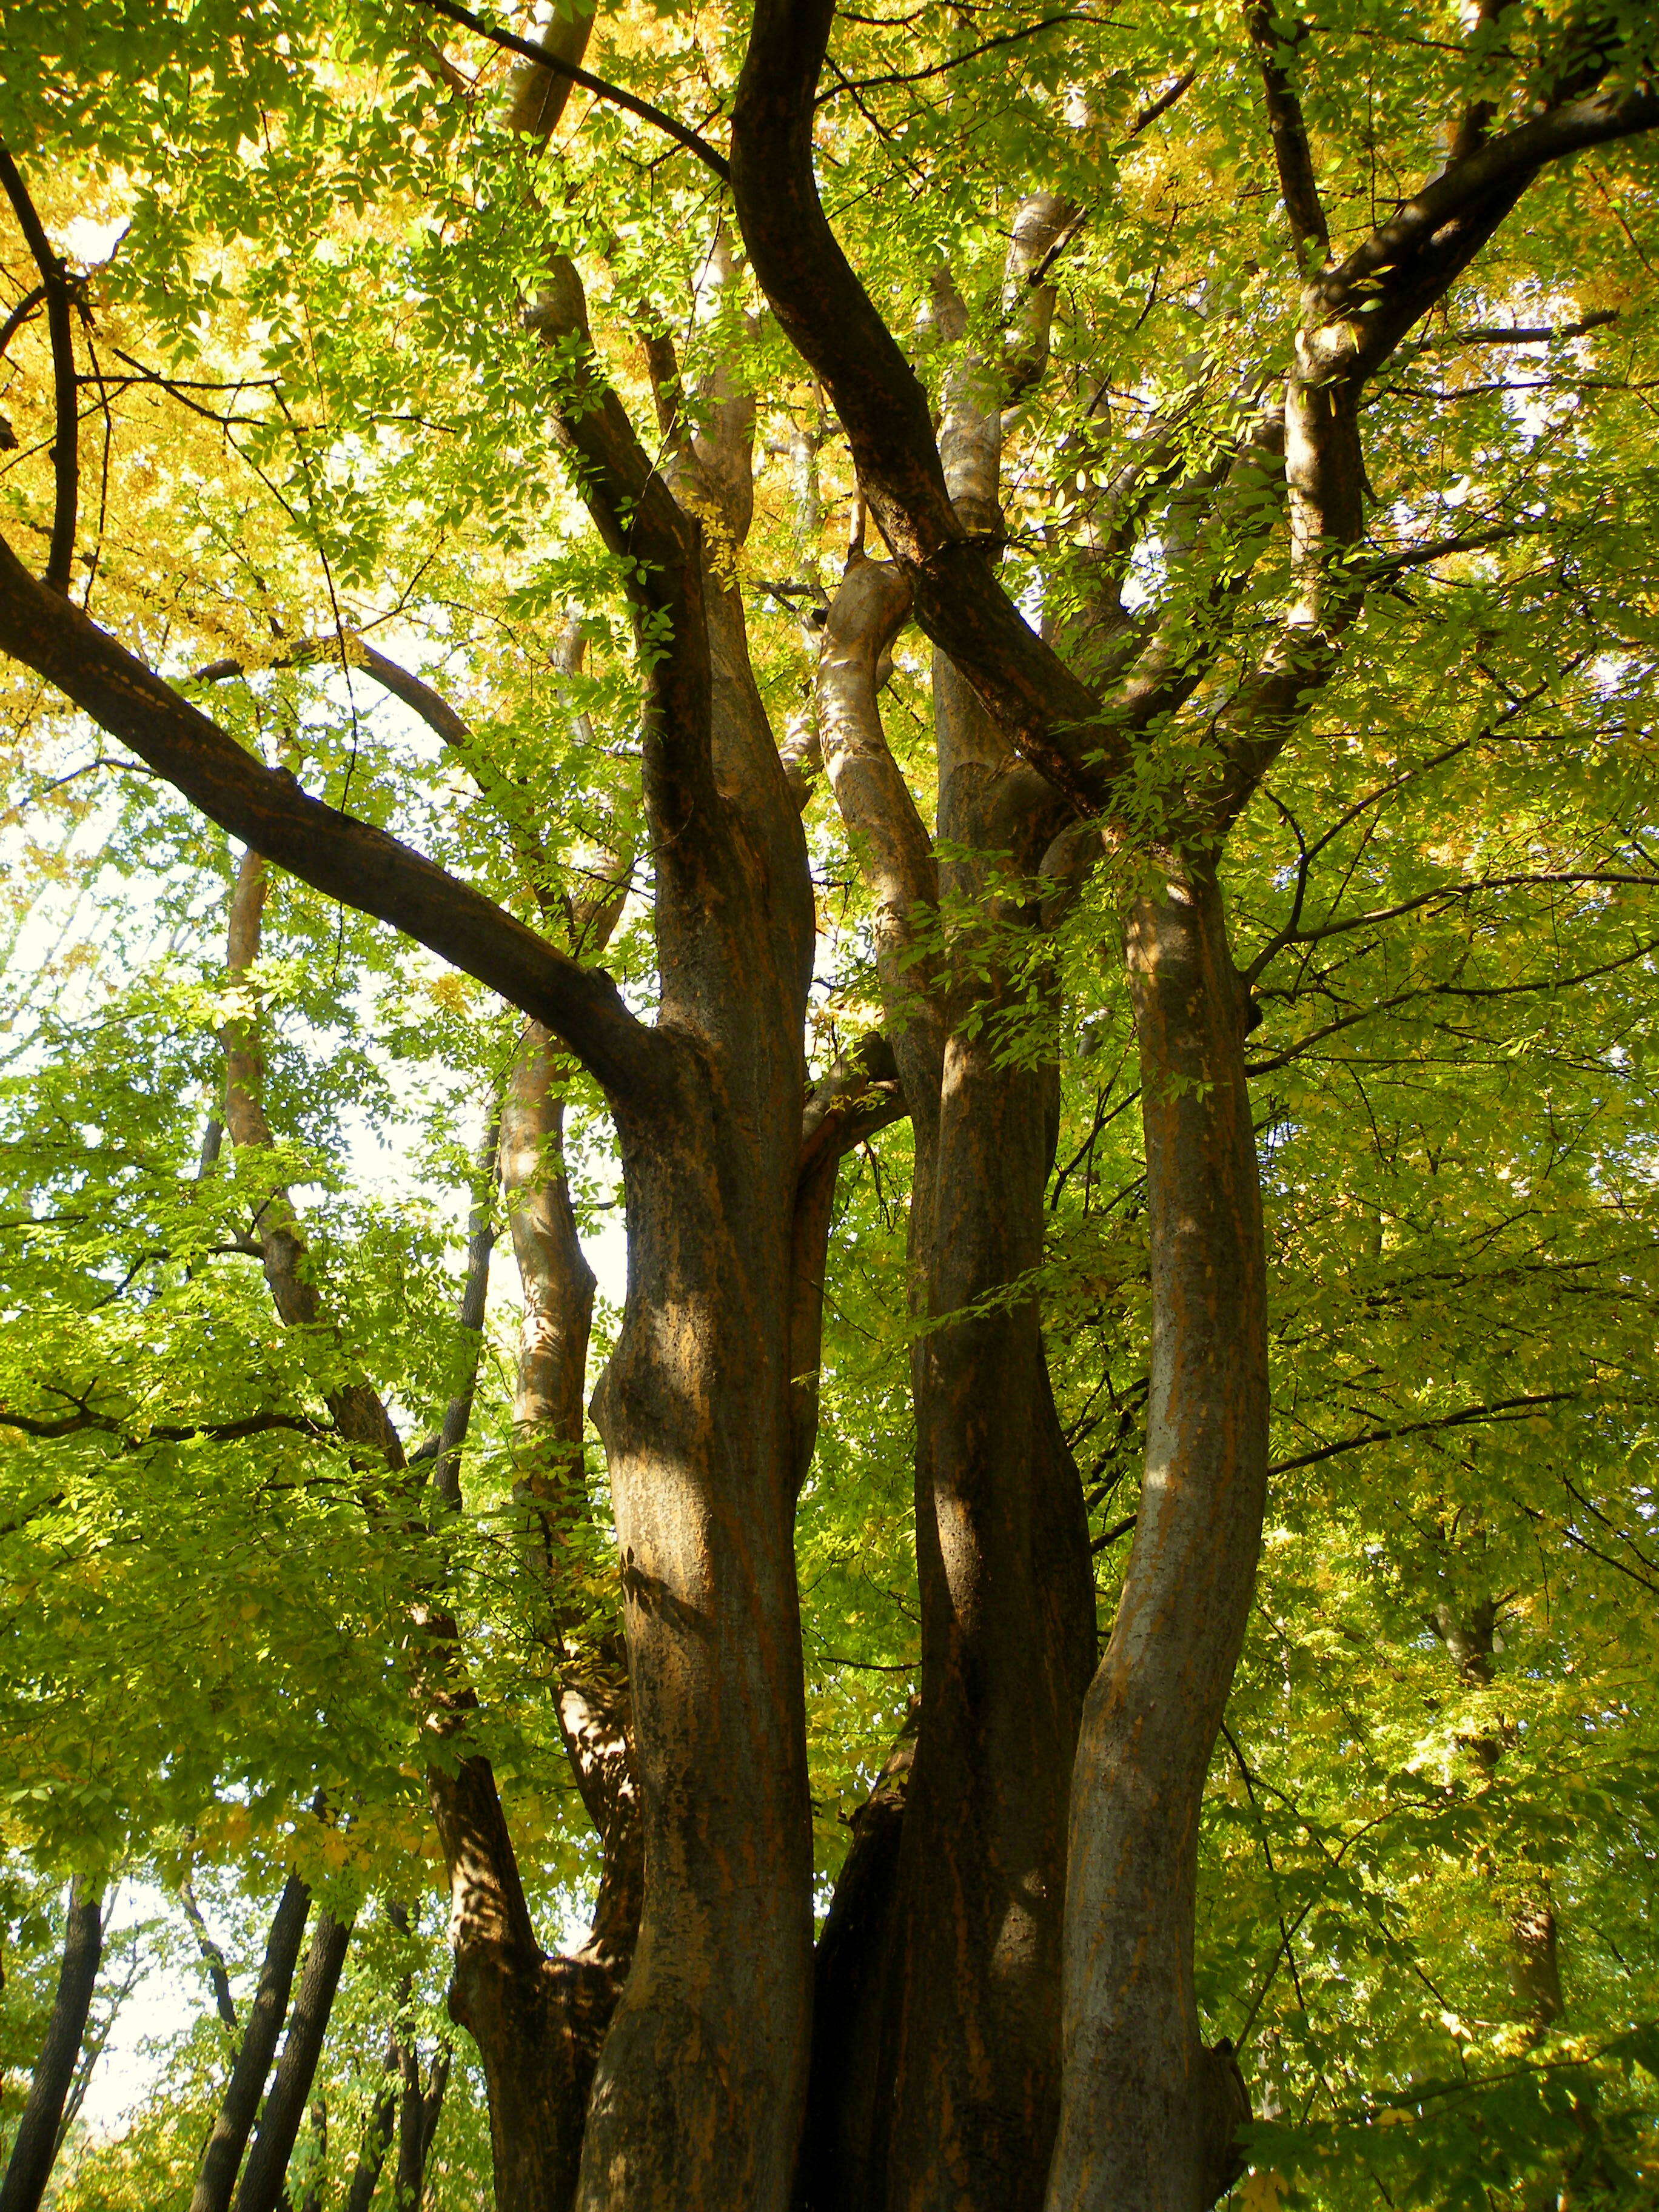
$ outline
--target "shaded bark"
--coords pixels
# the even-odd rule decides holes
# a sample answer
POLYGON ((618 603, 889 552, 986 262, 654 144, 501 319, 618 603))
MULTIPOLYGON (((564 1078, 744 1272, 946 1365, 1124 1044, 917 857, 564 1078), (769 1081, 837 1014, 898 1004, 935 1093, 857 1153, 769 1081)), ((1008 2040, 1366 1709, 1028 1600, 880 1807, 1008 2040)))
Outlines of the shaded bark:
POLYGON ((96 1883, 77 1875, 70 1886, 64 1948, 54 2001, 0 2190, 0 2212, 36 2212, 45 2196, 58 2148, 60 2124, 74 2077, 102 1952, 101 1889, 96 1883))
POLYGON ((325 1910, 319 1914, 306 1959, 277 2064, 234 2199, 234 2212, 275 2212, 283 2198, 286 2172, 308 2101, 351 1933, 351 1922, 340 1922, 325 1910))
POLYGON ((284 2019, 310 1905, 310 1890, 292 1875, 283 1887, 269 1933, 259 1981, 247 2009, 246 2024, 200 2165, 189 2212, 228 2212, 244 2149, 254 2122, 284 2019))
POLYGON ((854 1816, 851 1838, 815 1954, 812 2062, 796 2198, 799 2212, 838 2212, 838 2209, 879 2203, 881 2118, 891 2086, 883 2063, 883 2041, 896 1930, 899 1856, 906 1796, 915 1755, 919 1701, 913 1699, 902 1729, 865 1803, 854 1816))
POLYGON ((1265 1498, 1267 1398, 1264 1262, 1258 1172, 1243 1058, 1244 997, 1229 953, 1220 890, 1210 870, 1168 867, 1130 910, 1127 956, 1141 1065, 1152 1257, 1152 1352, 1146 1474, 1132 1553, 1109 1643, 1086 1702, 1073 1795, 1065 1962, 1065 2094, 1047 2202, 1054 2212, 1197 2212, 1228 2185, 1232 2132, 1249 2112, 1231 2051, 1206 2051, 1200 2040, 1193 1981, 1193 1936, 1199 1820, 1204 1784, 1249 1614, 1265 1498))

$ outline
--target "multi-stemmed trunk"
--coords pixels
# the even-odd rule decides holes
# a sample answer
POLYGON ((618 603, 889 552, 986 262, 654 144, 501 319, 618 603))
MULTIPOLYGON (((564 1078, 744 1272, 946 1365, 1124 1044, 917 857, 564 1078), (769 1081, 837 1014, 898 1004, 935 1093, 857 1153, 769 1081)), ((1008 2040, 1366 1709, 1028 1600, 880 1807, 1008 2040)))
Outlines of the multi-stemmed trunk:
MULTIPOLYGON (((1193 1887, 1202 1784, 1243 1633, 1261 1522, 1267 1400, 1261 1238, 1241 1028, 1218 879, 1228 830, 1333 672, 1364 593, 1364 388, 1551 160, 1659 121, 1650 87, 1601 79, 1611 52, 1542 88, 1538 112, 1501 140, 1479 103, 1455 131, 1448 170, 1338 264, 1274 11, 1249 9, 1289 232, 1306 289, 1282 405, 1176 489, 1198 520, 1161 543, 1184 580, 1089 682, 1024 620, 996 576, 987 460, 1000 392, 957 389, 941 453, 921 385, 842 255, 817 199, 811 128, 833 0, 759 0, 731 126, 732 199, 762 289, 838 416, 889 554, 887 634, 909 605, 939 661, 941 829, 952 849, 1009 858, 948 864, 997 929, 1032 927, 1030 882, 1067 807, 1103 830, 1121 858, 1146 1141, 1153 1338, 1146 1480, 1116 1623, 1084 1708, 1067 1852, 1060 1812, 1092 1627, 1079 1500, 1050 1404, 1034 1300, 1007 1296, 1035 1267, 1052 1100, 1045 1077, 1002 1066, 985 1031, 1018 963, 958 958, 929 844, 871 719, 878 653, 849 672, 868 696, 823 743, 838 800, 868 854, 890 998, 889 1042, 917 1139, 912 1234, 923 1662, 920 1718, 861 1822, 820 1963, 820 2025, 848 2023, 854 2059, 814 2101, 805 2191, 894 2211, 1036 2203, 1057 2110, 1050 2212, 1194 2212, 1226 2182, 1242 2087, 1227 2051, 1203 2051, 1193 1999, 1193 1887), (1225 507, 1236 494, 1262 517, 1280 443, 1291 589, 1237 682, 1218 646, 1263 540, 1225 507), (1139 768, 1206 683, 1196 774, 1151 806, 1139 768), (851 2166, 810 2167, 824 2129, 851 2166)), ((808 2063, 811 1857, 792 1508, 809 1448, 824 1223, 823 1100, 805 1102, 802 1030, 813 936, 797 760, 780 759, 749 668, 736 587, 712 573, 695 515, 713 504, 738 541, 749 474, 740 393, 711 389, 710 431, 687 432, 664 378, 663 466, 642 449, 592 355, 576 271, 558 263, 529 317, 572 372, 555 424, 605 545, 624 559, 643 636, 645 799, 654 861, 660 1018, 639 1022, 610 980, 439 869, 268 771, 67 600, 76 537, 75 364, 59 381, 58 507, 44 581, 0 548, 0 640, 237 837, 461 965, 569 1048, 604 1091, 621 1145, 630 1240, 625 1322, 597 1399, 620 1534, 644 1875, 639 1943, 581 2113, 566 2029, 580 1962, 548 1961, 537 1946, 489 1767, 470 1749, 457 1626, 422 1599, 434 1808, 451 1869, 458 2016, 471 2019, 489 2075, 500 2202, 515 2212, 562 2206, 579 2134, 580 2212, 780 2212, 793 2179, 808 2063)), ((370 1489, 404 1474, 401 1446, 371 1388, 335 1389, 329 1407, 370 1489)), ((319 1322, 297 1223, 280 1202, 263 1215, 266 1274, 284 1320, 319 1322)), ((515 90, 514 126, 543 136, 556 101, 533 67, 515 90)), ((567 60, 586 34, 578 16, 547 34, 567 60)), ((1141 491, 1175 480, 1144 454, 1141 491)), ((885 567, 855 562, 844 595, 885 567)))

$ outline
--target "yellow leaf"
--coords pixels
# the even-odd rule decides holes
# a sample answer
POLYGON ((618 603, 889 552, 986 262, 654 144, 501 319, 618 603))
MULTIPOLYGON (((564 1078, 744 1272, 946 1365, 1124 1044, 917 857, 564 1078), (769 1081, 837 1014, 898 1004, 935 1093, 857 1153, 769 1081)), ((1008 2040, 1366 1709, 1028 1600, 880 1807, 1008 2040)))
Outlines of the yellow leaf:
POLYGON ((1245 2183, 1241 2201, 1243 2212, 1279 2212, 1285 2179, 1275 2171, 1252 2170, 1245 2183))

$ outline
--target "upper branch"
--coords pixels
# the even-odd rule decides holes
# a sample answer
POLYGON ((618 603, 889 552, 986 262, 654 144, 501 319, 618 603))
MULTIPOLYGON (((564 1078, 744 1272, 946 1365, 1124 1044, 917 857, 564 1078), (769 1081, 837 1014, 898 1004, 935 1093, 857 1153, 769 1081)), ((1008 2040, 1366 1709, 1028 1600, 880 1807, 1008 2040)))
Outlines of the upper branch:
POLYGON ((555 432, 572 461, 583 501, 609 550, 626 560, 628 588, 641 624, 648 684, 659 721, 647 759, 647 797, 664 835, 677 836, 696 816, 711 823, 720 817, 711 756, 712 690, 702 528, 678 503, 659 469, 644 449, 593 349, 581 280, 573 263, 561 256, 526 318, 528 324, 568 364, 569 385, 557 404, 555 432))
POLYGON ((1249 33, 1258 57, 1263 82, 1267 116, 1284 201, 1300 263, 1305 264, 1310 246, 1323 261, 1330 252, 1328 228, 1320 197, 1301 105, 1286 63, 1295 40, 1281 27, 1273 0, 1254 0, 1246 10, 1249 33))
POLYGON ((486 898, 385 833, 307 795, 289 772, 265 769, 106 632, 31 576, 0 539, 0 647, 34 670, 156 770, 221 827, 320 891, 401 929, 556 1032, 613 1098, 647 1106, 658 1073, 659 1044, 653 1031, 628 1010, 610 975, 580 966, 486 898))
POLYGON ((966 529, 953 508, 923 386, 840 248, 819 199, 813 167, 813 101, 834 10, 834 0, 759 0, 732 117, 732 185, 738 220, 755 271, 784 331, 826 388, 846 430, 860 483, 893 555, 911 578, 918 623, 959 665, 989 711, 1022 751, 1081 808, 1097 808, 1127 755, 1123 739, 1103 724, 1099 702, 1028 624, 994 575, 988 544, 966 529))
POLYGON ((427 7, 482 36, 492 43, 569 81, 596 96, 652 125, 690 152, 724 182, 729 180, 730 168, 725 158, 693 129, 652 103, 591 73, 550 48, 488 23, 456 0, 414 0, 414 4, 427 7))
POLYGON ((52 454, 55 477, 54 515, 45 581, 51 588, 67 596, 70 584, 78 509, 78 427, 76 368, 72 333, 70 285, 64 263, 52 250, 22 179, 9 153, 0 146, 0 179, 40 273, 46 303, 53 367, 56 432, 52 454))
POLYGON ((1441 296, 1538 173, 1553 161, 1659 126, 1659 88, 1607 83, 1562 102, 1513 131, 1485 142, 1455 161, 1377 228, 1316 287, 1316 297, 1328 321, 1357 315, 1363 304, 1375 299, 1378 306, 1363 315, 1363 328, 1353 331, 1352 366, 1362 374, 1375 369, 1412 324, 1441 296))

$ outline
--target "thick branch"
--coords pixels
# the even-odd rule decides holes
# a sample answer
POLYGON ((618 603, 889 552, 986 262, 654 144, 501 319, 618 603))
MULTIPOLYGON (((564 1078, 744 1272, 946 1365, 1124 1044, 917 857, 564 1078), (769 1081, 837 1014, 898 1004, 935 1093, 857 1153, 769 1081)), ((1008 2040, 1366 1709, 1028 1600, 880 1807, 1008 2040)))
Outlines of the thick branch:
POLYGON ((938 872, 926 831, 908 786, 887 745, 879 713, 878 671, 910 610, 910 595, 906 578, 896 564, 871 561, 860 554, 851 560, 824 626, 817 683, 818 718, 823 757, 836 804, 875 902, 878 950, 886 951, 909 942, 915 910, 938 904, 938 872))
POLYGON ((650 1030, 627 1010, 611 978, 573 962, 484 897, 386 834, 306 795, 287 771, 267 769, 106 632, 33 579, 0 540, 0 647, 57 686, 104 728, 120 738, 220 826, 318 890, 402 930, 557 1032, 612 1097, 647 1104, 660 1048, 650 1030))
POLYGON ((1659 89, 1613 83, 1569 100, 1511 131, 1485 143, 1450 166, 1352 252, 1317 288, 1318 299, 1328 319, 1353 314, 1365 299, 1382 295, 1377 311, 1365 314, 1355 337, 1354 366, 1364 374, 1374 368, 1407 329, 1440 295, 1540 169, 1582 149, 1634 136, 1659 125, 1659 89))
POLYGON ((1030 761, 1085 808, 1099 805, 1122 743, 1102 726, 1099 702, 1028 625, 994 577, 988 547, 965 532, 952 507, 923 388, 843 253, 823 210, 813 170, 812 104, 834 9, 833 0, 760 0, 733 115, 732 184, 739 222, 754 269, 786 333, 825 386, 847 432, 860 483, 893 555, 911 578, 918 623, 958 664, 992 714, 1030 761), (1104 772, 1090 757, 1105 749, 1104 772))

